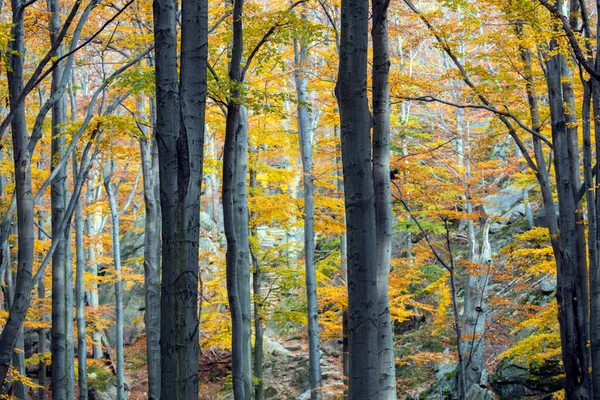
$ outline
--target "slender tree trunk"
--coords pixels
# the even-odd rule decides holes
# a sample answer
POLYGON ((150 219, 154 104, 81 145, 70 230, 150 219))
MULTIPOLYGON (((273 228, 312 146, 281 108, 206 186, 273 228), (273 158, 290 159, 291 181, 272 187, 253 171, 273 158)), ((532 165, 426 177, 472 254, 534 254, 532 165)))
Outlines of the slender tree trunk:
MULTIPOLYGON (((254 320, 255 334, 253 368, 253 374, 255 381, 254 400, 264 400, 263 362, 264 358, 263 352, 264 334, 262 311, 262 278, 260 262, 256 256, 256 251, 251 248, 250 252, 253 266, 253 278, 252 280, 253 286, 254 320)), ((255 193, 257 187, 256 172, 254 169, 250 169, 250 193, 255 193)), ((256 238, 256 231, 252 225, 251 232, 252 236, 256 238)))
POLYGON ((8 78, 9 103, 14 114, 11 124, 13 154, 15 174, 15 189, 17 213, 18 239, 17 272, 14 301, 10 309, 8 318, 0 336, 0 382, 4 382, 11 362, 15 345, 30 302, 34 240, 33 217, 33 203, 31 181, 31 160, 28 144, 29 139, 26 127, 24 102, 16 102, 22 91, 23 79, 24 33, 23 6, 21 0, 11 0, 12 15, 11 39, 9 46, 8 58, 10 67, 7 72, 8 78))
POLYGON ((140 138, 141 159, 144 183, 145 219, 144 262, 145 302, 145 319, 148 368, 148 397, 152 400, 158 400, 160 396, 160 277, 159 271, 160 263, 160 232, 158 200, 155 195, 158 183, 155 179, 155 174, 153 170, 152 153, 150 140, 147 136, 140 138))
POLYGON ((244 353, 243 362, 243 373, 246 399, 250 399, 253 392, 252 367, 251 325, 252 323, 250 289, 249 218, 248 207, 247 181, 248 167, 248 125, 247 110, 243 104, 240 108, 240 124, 237 129, 235 160, 235 173, 234 198, 233 203, 235 212, 234 219, 238 242, 238 250, 237 267, 239 271, 238 289, 240 293, 242 316, 242 333, 244 353))
POLYGON ((307 62, 306 45, 294 43, 295 57, 295 81, 298 104, 297 109, 298 133, 299 138, 303 172, 304 200, 304 241, 305 263, 305 276, 307 303, 309 362, 309 378, 311 393, 311 400, 322 399, 322 383, 320 363, 320 349, 318 315, 317 286, 314 244, 315 239, 314 220, 314 184, 311 122, 308 107, 307 79, 304 69, 307 62))
POLYGON ((376 224, 377 256, 377 290, 378 326, 379 330, 378 339, 378 359, 379 399, 386 400, 396 399, 396 383, 394 341, 390 312, 388 289, 392 244, 392 235, 393 231, 390 166, 390 112, 389 89, 389 73, 390 65, 388 45, 388 20, 387 9, 390 1, 382 0, 372 0, 373 23, 372 28, 373 50, 372 89, 373 93, 373 116, 374 120, 373 135, 373 175, 375 190, 376 224))
POLYGON ((208 33, 208 0, 182 0, 180 85, 178 81, 177 54, 177 3, 173 0, 157 0, 153 3, 156 64, 156 136, 158 145, 160 184, 160 206, 162 217, 162 261, 160 354, 161 362, 161 399, 190 399, 198 397, 198 367, 199 323, 198 316, 199 272, 198 263, 199 221, 203 160, 208 33))
MULTIPOLYGON (((64 233, 59 232, 59 227, 65 216, 65 206, 67 193, 67 167, 63 166, 56 175, 51 184, 52 232, 52 239, 59 242, 52 258, 52 340, 51 344, 52 368, 51 378, 53 399, 64 400, 71 398, 74 394, 69 391, 71 384, 69 377, 68 336, 73 334, 67 330, 70 311, 67 308, 67 285, 72 284, 68 279, 67 239, 68 231, 64 233)), ((65 138, 62 134, 62 126, 66 121, 66 113, 64 97, 61 96, 54 104, 52 111, 51 167, 53 171, 64 151, 65 138)), ((48 10, 51 15, 50 22, 50 32, 51 42, 54 43, 60 30, 60 13, 58 0, 47 0, 48 10)), ((51 96, 58 91, 63 70, 63 65, 59 63, 52 74, 51 96)), ((56 54, 62 55, 60 48, 56 54)))
MULTIPOLYGON (((45 360, 38 363, 38 384, 41 386, 38 390, 38 400, 46 400, 46 381, 47 377, 46 375, 47 365, 45 360)), ((42 354, 46 353, 47 344, 46 343, 46 329, 43 328, 38 331, 38 353, 42 354)), ((43 299, 46 297, 44 281, 43 283, 43 279, 38 286, 38 298, 43 299)), ((42 315, 42 320, 46 317, 42 315)))
POLYGON ((120 242, 119 219, 119 213, 117 207, 115 189, 111 182, 114 166, 114 161, 109 161, 104 168, 104 185, 109 201, 111 220, 111 225, 112 248, 114 265, 117 275, 117 279, 115 283, 115 312, 116 316, 115 329, 116 339, 115 337, 116 349, 116 378, 117 400, 125 400, 124 379, 124 345, 123 341, 124 337, 123 324, 123 281, 121 277, 122 268, 121 267, 120 242))
MULTIPOLYGON (((24 344, 23 335, 23 329, 21 329, 18 334, 12 362, 13 366, 21 376, 25 376, 24 344)), ((11 308, 14 302, 15 288, 15 283, 10 264, 6 271, 6 281, 7 309, 11 308)), ((27 397, 25 384, 19 380, 14 379, 12 385, 12 394, 20 400, 22 399, 26 400, 27 397)))
POLYGON ((242 15, 243 11, 243 0, 235 0, 233 12, 233 37, 229 70, 229 77, 235 84, 231 90, 227 109, 226 132, 223 156, 223 183, 222 189, 224 229, 227 241, 226 268, 228 297, 232 322, 232 372, 234 399, 241 400, 251 398, 252 392, 250 355, 249 328, 250 321, 249 306, 249 281, 248 214, 246 189, 247 155, 247 122, 245 109, 241 102, 241 91, 239 86, 243 83, 242 71, 243 35, 242 15))
MULTIPOLYGON (((86 330, 85 307, 85 282, 84 278, 86 259, 83 239, 84 231, 84 224, 81 203, 78 199, 75 210, 75 237, 76 259, 75 304, 76 311, 77 335, 78 382, 79 400, 88 400, 87 362, 87 347, 86 330)), ((73 156, 73 175, 77 176, 78 171, 76 158, 73 156)))
MULTIPOLYGON (((99 239, 98 237, 102 224, 102 216, 100 207, 96 206, 93 211, 88 214, 86 224, 89 241, 87 256, 87 263, 89 267, 89 271, 93 278, 98 278, 98 265, 96 259, 98 247, 96 243, 99 239)), ((93 343, 92 350, 92 357, 97 360, 103 359, 103 352, 101 344, 101 333, 94 330, 91 335, 93 343)), ((87 184, 86 197, 88 205, 93 204, 99 198, 99 190, 94 185, 94 179, 90 176, 85 184, 87 184)), ((92 287, 88 294, 89 296, 88 300, 90 308, 99 308, 99 301, 98 284, 95 279, 92 283, 92 287)))
POLYGON ((349 400, 378 399, 378 322, 376 218, 371 159, 371 142, 370 138, 371 118, 369 110, 367 92, 367 63, 369 4, 368 0, 343 0, 341 7, 341 36, 339 72, 336 90, 340 109, 343 167, 347 229, 348 253, 348 318, 350 369, 349 374, 349 400))

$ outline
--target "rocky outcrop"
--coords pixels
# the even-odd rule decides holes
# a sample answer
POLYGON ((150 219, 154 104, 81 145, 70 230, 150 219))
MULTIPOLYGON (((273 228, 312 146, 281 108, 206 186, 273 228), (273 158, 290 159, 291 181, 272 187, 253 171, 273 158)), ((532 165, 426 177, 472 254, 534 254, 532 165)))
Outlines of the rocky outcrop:
POLYGON ((515 400, 527 397, 545 395, 553 393, 562 388, 562 382, 559 376, 563 373, 558 361, 552 360, 547 361, 543 366, 535 367, 530 367, 512 360, 504 360, 496 369, 495 373, 491 377, 490 382, 496 394, 503 400, 515 400))

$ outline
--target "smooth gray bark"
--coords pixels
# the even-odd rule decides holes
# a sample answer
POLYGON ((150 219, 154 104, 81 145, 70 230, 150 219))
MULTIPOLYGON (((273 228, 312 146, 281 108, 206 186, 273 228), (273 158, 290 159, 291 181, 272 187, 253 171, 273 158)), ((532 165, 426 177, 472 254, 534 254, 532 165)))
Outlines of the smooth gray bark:
POLYGON ((312 400, 322 399, 322 384, 320 362, 320 349, 318 315, 317 286, 315 256, 315 236, 314 221, 315 215, 312 140, 312 131, 308 105, 307 79, 304 69, 307 63, 306 45, 302 42, 298 46, 295 42, 294 48, 295 52, 295 82, 298 106, 297 111, 298 133, 299 138, 303 173, 304 201, 304 243, 305 265, 305 277, 307 304, 309 363, 309 380, 312 400))
MULTIPOLYGON (((53 240, 59 242, 52 258, 52 340, 51 344, 52 372, 51 377, 52 393, 53 399, 64 400, 71 398, 74 394, 70 392, 68 349, 67 339, 72 333, 67 330, 69 314, 67 308, 67 286, 72 283, 68 281, 67 252, 67 232, 59 232, 59 228, 65 216, 65 205, 67 193, 67 165, 57 168, 57 162, 64 152, 65 138, 62 134, 62 126, 66 121, 66 112, 64 99, 61 95, 57 100, 52 109, 51 169, 58 170, 51 184, 52 234, 53 240)), ((48 11, 51 15, 49 24, 51 42, 54 43, 60 28, 60 12, 57 0, 47 0, 48 11)), ((55 94, 58 89, 63 70, 63 65, 59 63, 52 74, 51 96, 55 94)), ((62 56, 62 51, 59 47, 57 54, 62 56)))
POLYGON ((116 320, 115 325, 116 369, 116 378, 117 400, 125 400, 124 375, 124 346, 123 339, 124 333, 123 328, 123 281, 121 277, 122 270, 121 265, 120 235, 119 228, 119 213, 117 208, 115 188, 111 182, 115 162, 111 160, 104 165, 104 185, 109 201, 111 224, 112 249, 114 265, 117 275, 117 279, 115 283, 115 310, 116 320))
POLYGON ((372 0, 373 23, 372 27, 373 55, 372 81, 374 126, 373 131, 373 175, 375 190, 377 256, 377 287, 378 327, 379 331, 378 335, 379 399, 386 400, 396 399, 396 383, 394 341, 391 320, 388 289, 392 244, 393 225, 390 174, 390 111, 389 88, 389 72, 390 66, 388 36, 388 20, 387 9, 390 1, 382 0, 372 0))
MULTIPOLYGON (((263 348, 264 339, 263 310, 262 285, 262 278, 261 265, 256 254, 256 249, 251 247, 250 251, 253 267, 253 276, 252 280, 253 288, 254 320, 255 335, 253 364, 254 388, 254 400, 264 400, 264 391, 263 368, 264 353, 263 348)), ((249 173, 250 177, 250 193, 256 193, 257 183, 256 170, 250 169, 249 173)), ((256 237, 256 230, 253 224, 250 229, 252 237, 256 237)))
POLYGON ((369 34, 369 0, 342 0, 341 15, 340 63, 336 90, 340 111, 348 252, 348 293, 349 371, 348 399, 353 400, 378 399, 378 359, 377 256, 374 190, 372 173, 370 128, 371 124, 367 93, 367 54, 369 34))
POLYGON ((172 0, 158 0, 153 3, 156 64, 156 135, 158 146, 160 185, 160 206, 162 218, 162 261, 160 354, 161 360, 161 399, 190 399, 198 397, 198 356, 199 334, 198 305, 199 273, 198 258, 200 198, 202 181, 206 84, 208 33, 208 0, 182 0, 180 83, 177 65, 177 2, 172 0))
POLYGON ((7 72, 8 78, 9 103, 14 116, 11 122, 12 143, 13 151, 18 234, 17 273, 14 298, 7 321, 0 336, 0 382, 4 382, 10 365, 17 338, 30 303, 34 239, 33 206, 31 179, 31 159, 28 144, 29 139, 26 127, 25 110, 24 103, 17 101, 22 92, 23 80, 24 33, 24 9, 21 0, 11 0, 12 14, 11 40, 9 46, 8 58, 10 67, 7 72))
MULTIPOLYGON (((77 333, 77 348, 78 370, 78 400, 88 400, 87 362, 87 348, 86 329, 85 306, 85 283, 84 278, 86 259, 83 237, 84 235, 84 224, 81 204, 81 200, 78 199, 75 210, 75 237, 76 257, 75 290, 75 300, 77 333)), ((77 175, 77 162, 75 157, 73 157, 73 174, 77 175)))
POLYGON ((226 265, 226 275, 228 298, 232 323, 232 372, 234 399, 241 400, 251 398, 253 392, 251 382, 252 374, 248 375, 249 360, 251 356, 247 336, 249 325, 249 289, 248 218, 247 197, 245 185, 247 166, 247 130, 244 107, 241 101, 241 86, 243 82, 242 62, 243 46, 243 0, 235 0, 233 4, 233 36, 229 69, 229 77, 233 84, 229 96, 227 111, 223 157, 223 176, 222 191, 224 228, 227 242, 226 265))
POLYGON ((160 213, 157 195, 158 183, 153 164, 151 144, 151 140, 147 136, 140 137, 141 163, 143 174, 145 214, 144 263, 145 307, 145 315, 146 339, 148 366, 148 398, 152 400, 158 400, 160 396, 160 276, 160 226, 159 221, 160 213))
MULTIPOLYGON (((490 272, 491 250, 489 239, 490 219, 485 222, 483 229, 481 244, 476 239, 472 220, 468 221, 468 231, 471 244, 470 253, 471 268, 477 268, 474 274, 467 272, 466 283, 464 293, 464 331, 463 344, 465 360, 465 380, 466 388, 470 388, 473 384, 480 385, 484 364, 484 339, 487 310, 487 295, 486 291, 490 272)), ((472 212, 470 203, 468 203, 468 212, 472 212)))
MULTIPOLYGON (((89 272, 94 278, 98 278, 98 267, 96 259, 98 235, 100 234, 103 219, 101 206, 96 206, 92 212, 88 213, 86 221, 86 229, 89 239, 89 243, 86 256, 89 272)), ((100 186, 96 187, 94 183, 93 175, 98 173, 92 170, 91 176, 86 181, 86 193, 85 195, 88 206, 93 204, 98 200, 100 186)), ((93 343, 92 348, 92 357, 98 360, 103 358, 103 351, 101 345, 101 333, 94 330, 91 334, 91 338, 93 343)), ((90 307, 95 308, 99 307, 99 289, 97 281, 93 279, 92 286, 88 293, 88 303, 90 307)))

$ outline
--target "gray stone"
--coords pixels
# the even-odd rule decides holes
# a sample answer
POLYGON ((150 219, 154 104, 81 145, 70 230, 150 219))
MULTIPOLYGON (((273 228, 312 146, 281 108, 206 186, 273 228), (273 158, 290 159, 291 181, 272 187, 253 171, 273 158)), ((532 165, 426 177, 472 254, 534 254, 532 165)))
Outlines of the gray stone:
POLYGON ((557 287, 556 278, 548 278, 542 280, 539 285, 540 290, 541 290, 544 295, 549 295, 553 293, 557 287))
POLYGON ((547 361, 544 365, 536 367, 528 367, 521 363, 512 360, 504 359, 496 369, 490 380, 491 385, 500 398, 504 400, 516 400, 531 396, 541 396, 550 394, 562 389, 562 380, 560 376, 563 372, 558 360, 553 360, 547 361))
POLYGON ((495 400, 495 396, 494 393, 489 390, 488 390, 477 385, 472 385, 467 393, 466 398, 466 400, 495 400))
POLYGON ((516 205, 523 200, 523 190, 509 187, 500 191, 498 194, 485 197, 486 202, 483 207, 486 214, 494 216, 501 216, 516 205))

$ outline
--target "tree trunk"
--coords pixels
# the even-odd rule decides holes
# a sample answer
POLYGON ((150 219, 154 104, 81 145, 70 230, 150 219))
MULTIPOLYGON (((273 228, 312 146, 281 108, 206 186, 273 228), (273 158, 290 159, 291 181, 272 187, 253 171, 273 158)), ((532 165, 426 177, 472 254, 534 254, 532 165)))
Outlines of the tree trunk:
POLYGON ((242 71, 243 35, 242 15, 243 11, 243 0, 235 0, 233 12, 233 38, 229 71, 229 79, 236 84, 231 89, 227 110, 226 132, 223 156, 223 217, 225 233, 227 240, 226 269, 228 296, 232 321, 232 371, 234 398, 240 400, 252 398, 252 375, 251 368, 249 274, 248 215, 246 185, 247 163, 247 115, 241 100, 241 91, 239 86, 243 83, 242 71))
POLYGON ((31 181, 31 159, 28 147, 28 136, 25 117, 25 107, 23 102, 17 102, 22 90, 23 80, 24 34, 23 6, 20 0, 11 0, 12 14, 11 40, 9 46, 11 50, 8 54, 10 68, 7 73, 8 77, 9 103, 14 114, 11 124, 12 141, 15 175, 15 189, 17 213, 18 239, 18 262, 14 301, 10 309, 8 318, 0 336, 0 382, 4 382, 12 359, 15 344, 30 302, 34 240, 33 217, 33 203, 31 181))
MULTIPOLYGON (((96 258, 98 247, 97 243, 102 224, 101 207, 97 206, 87 216, 87 220, 86 225, 89 242, 87 254, 87 263, 89 267, 89 272, 94 278, 98 278, 98 266, 96 258)), ((94 204, 99 197, 99 190, 95 186, 93 177, 89 176, 87 180, 86 200, 88 205, 94 204)), ((92 357, 97 360, 103 359, 103 352, 101 344, 101 332, 93 331, 91 337, 93 342, 92 351, 92 357)), ((99 308, 99 301, 98 284, 95 279, 92 284, 92 288, 89 292, 88 303, 91 308, 99 308)))
MULTIPOLYGON (((253 276, 252 280, 253 286, 254 320, 255 334, 254 350, 253 369, 253 374, 255 381, 254 400, 264 400, 263 362, 264 358, 263 350, 264 336, 264 330, 262 312, 262 275, 260 262, 256 256, 256 250, 251 248, 250 252, 253 266, 253 276)), ((256 193, 257 184, 256 177, 256 171, 250 168, 250 185, 251 193, 256 193)), ((252 225, 251 231, 251 235, 256 238, 256 231, 252 225)))
POLYGON ((322 383, 320 363, 320 349, 318 315, 317 286, 315 257, 314 202, 314 185, 311 123, 308 107, 307 78, 303 69, 307 63, 306 46, 303 42, 298 46, 295 42, 294 46, 295 54, 295 81, 298 104, 297 109, 298 133, 299 138, 303 172, 304 200, 304 240, 305 262, 305 276, 307 303, 309 362, 309 378, 312 400, 322 399, 322 383))
POLYGON ((172 399, 190 399, 198 397, 198 355, 199 333, 198 306, 199 281, 198 254, 200 198, 202 178, 206 84, 208 17, 208 0, 183 0, 181 12, 181 84, 178 83, 177 52, 177 3, 172 0, 158 0, 153 3, 156 64, 156 136, 158 145, 160 184, 160 199, 162 219, 162 261, 160 354, 161 362, 161 397, 172 399))
POLYGON ((160 377, 161 373, 160 364, 160 278, 159 270, 160 264, 160 237, 159 206, 156 194, 158 183, 155 178, 150 139, 146 136, 140 138, 141 161, 144 181, 145 223, 144 254, 145 309, 145 317, 146 339, 148 366, 148 398, 152 400, 158 400, 160 396, 160 377))
MULTIPOLYGON (((565 394, 567 399, 588 399, 590 395, 587 349, 586 319, 582 302, 577 300, 583 296, 579 280, 577 231, 576 222, 576 207, 571 170, 572 166, 569 151, 569 135, 565 116, 563 91, 561 80, 562 54, 555 54, 546 63, 546 77, 548 88, 554 150, 554 166, 556 175, 559 211, 560 245, 555 254, 558 269, 557 278, 557 298, 563 361, 565 372, 565 394)), ((550 51, 554 51, 557 46, 554 39, 551 43, 550 51)))
MULTIPOLYGON (((53 255, 52 260, 52 337, 51 348, 52 366, 51 382, 53 399, 65 400, 73 397, 69 389, 71 385, 69 374, 68 350, 67 337, 73 334, 67 330, 69 314, 67 307, 67 286, 71 283, 68 279, 67 252, 67 231, 61 234, 58 229, 65 216, 65 206, 67 193, 67 167, 62 166, 51 183, 52 233, 52 239, 59 242, 53 255)), ((53 171, 64 152, 64 146, 65 138, 62 134, 62 126, 66 121, 66 113, 64 97, 60 97, 54 104, 52 112, 51 167, 53 171)), ((58 0, 47 0, 48 10, 51 15, 50 20, 50 32, 51 42, 54 43, 60 30, 60 14, 58 0)), ((63 72, 63 66, 60 62, 52 73, 52 79, 51 96, 57 92, 63 72)), ((62 55, 61 48, 56 53, 62 55)))
POLYGON ((390 171, 390 112, 389 89, 389 73, 390 65, 388 45, 388 20, 387 9, 390 1, 382 0, 372 0, 373 23, 372 28, 373 52, 372 85, 373 97, 373 116, 374 120, 373 135, 373 175, 375 191, 377 258, 377 274, 378 342, 378 359, 379 399, 386 400, 396 399, 396 383, 394 341, 390 313, 388 287, 391 257, 393 228, 390 171))
POLYGON ((121 277, 122 270, 121 265, 120 239, 119 222, 119 212, 117 207, 115 190, 111 182, 114 166, 114 161, 110 161, 104 165, 104 185, 109 201, 111 220, 111 226, 112 248, 114 265, 117 275, 117 279, 115 283, 115 309, 116 319, 115 325, 116 363, 116 378, 117 400, 125 400, 124 374, 124 358, 123 303, 123 281, 121 277))
POLYGON ((349 400, 378 399, 378 338, 377 253, 374 191, 371 160, 371 142, 370 138, 371 118, 369 111, 367 92, 367 63, 369 4, 368 0, 343 0, 341 8, 341 36, 339 72, 336 90, 340 109, 342 148, 348 251, 348 317, 350 370, 349 371, 349 400))
MULTIPOLYGON (((86 260, 84 244, 84 226, 81 202, 78 198, 75 211, 75 236, 76 258, 75 306, 76 310, 77 334, 78 383, 79 400, 88 400, 87 362, 87 347, 86 330, 85 307, 85 281, 84 279, 86 260)), ((73 160, 73 175, 76 176, 78 172, 77 161, 74 155, 73 160)))

